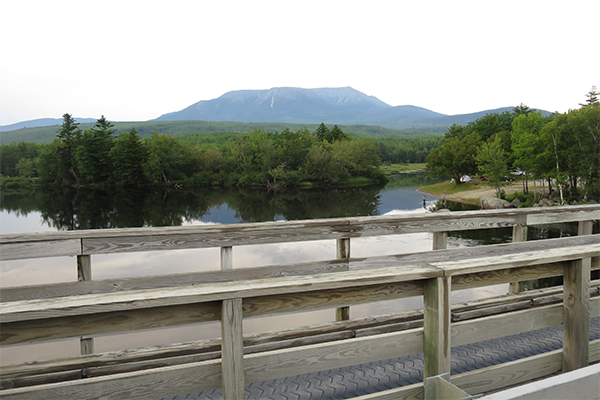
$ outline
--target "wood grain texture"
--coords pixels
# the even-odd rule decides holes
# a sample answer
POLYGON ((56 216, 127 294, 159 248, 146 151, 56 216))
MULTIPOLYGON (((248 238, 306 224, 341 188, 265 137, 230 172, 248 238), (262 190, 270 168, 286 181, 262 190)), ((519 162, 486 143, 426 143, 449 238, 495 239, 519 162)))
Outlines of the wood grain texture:
POLYGON ((4 261, 34 258, 40 258, 64 256, 75 256, 81 254, 81 243, 80 239, 67 239, 63 240, 50 240, 38 242, 33 241, 29 242, 25 241, 12 243, 10 242, 0 244, 0 261, 4 261))
POLYGON ((352 271, 336 274, 324 274, 273 279, 260 279, 243 282, 227 282, 189 287, 178 287, 116 293, 96 294, 58 298, 9 302, 0 304, 0 320, 4 323, 29 320, 61 317, 160 307, 225 300, 242 296, 246 298, 347 288, 355 288, 380 284, 421 280, 442 275, 439 269, 427 266, 415 266, 408 268, 385 268, 367 271, 352 271))
POLYGON ((7 345, 61 339, 73 337, 99 335, 183 325, 219 320, 221 311, 219 302, 213 302, 202 304, 191 304, 151 309, 125 310, 114 312, 80 315, 68 317, 34 320, 0 324, 0 345, 7 345))
POLYGON ((595 257, 600 257, 600 235, 593 235, 596 243, 580 246, 574 246, 566 248, 554 249, 550 249, 542 251, 529 251, 521 253, 492 257, 487 257, 475 259, 440 262, 431 262, 430 265, 444 270, 447 276, 510 268, 517 268, 558 262, 569 261, 582 258, 595 257))
POLYGON ((587 366, 589 361, 589 344, 590 300, 589 292, 590 286, 590 269, 591 261, 588 257, 583 259, 574 261, 566 265, 564 270, 563 321, 563 372, 567 372, 576 369, 587 366))
MULTIPOLYGON (((203 283, 251 280, 265 278, 317 274, 349 270, 358 270, 417 265, 426 263, 460 259, 469 259, 507 255, 527 251, 540 251, 598 243, 598 235, 591 235, 586 237, 571 237, 542 240, 524 243, 515 243, 432 251, 419 253, 340 260, 334 260, 238 269, 226 271, 214 271, 141 277, 111 279, 86 282, 69 282, 57 284, 24 286, 12 288, 3 288, 0 292, 0 302, 13 301, 40 298, 63 297, 67 296, 169 287, 194 285, 203 283)), ((600 257, 593 257, 592 262, 592 269, 600 269, 600 257)), ((455 278, 454 284, 457 289, 458 282, 455 278)))
POLYGON ((93 254, 232 246, 244 245, 348 238, 422 232, 437 232, 482 229, 511 226, 600 219, 600 206, 596 205, 554 207, 545 209, 488 210, 417 215, 393 215, 373 217, 363 217, 225 225, 148 228, 132 228, 44 233, 19 235, 0 235, 0 256, 4 259, 43 257, 61 255, 93 254), (78 244, 69 251, 62 246, 53 246, 59 241, 67 243, 73 240, 78 244), (47 251, 41 249, 45 246, 47 251))
POLYGON ((446 249, 447 247, 447 242, 448 232, 433 232, 433 237, 432 250, 439 250, 446 249))
POLYGON ((561 370, 562 357, 561 350, 556 350, 527 358, 500 364, 457 375, 451 376, 451 382, 472 395, 501 389, 511 386, 521 384, 528 381, 545 377, 558 372, 561 370))
POLYGON ((6 390, 2 391, 2 399, 7 400, 55 400, 74 399, 85 400, 89 399, 118 400, 126 399, 139 400, 144 400, 171 396, 175 393, 191 393, 218 388, 221 384, 221 368, 220 361, 213 360, 202 362, 133 372, 85 379, 61 383, 56 383, 6 390))
POLYGON ((524 310, 466 321, 453 323, 451 329, 451 340, 452 346, 458 346, 497 338, 558 325, 562 324, 562 304, 557 304, 528 310, 524 310))
POLYGON ((222 303, 221 329, 222 335, 222 378, 223 400, 238 400, 244 398, 244 361, 242 311, 242 298, 225 300, 222 303))
POLYGON ((450 325, 451 321, 450 306, 451 278, 447 277, 438 277, 438 278, 427 280, 424 284, 424 334, 423 353, 424 365, 423 374, 424 378, 435 376, 450 372, 450 353, 451 347, 450 338, 450 325))
POLYGON ((399 332, 345 340, 332 343, 326 343, 256 354, 245 356, 246 382, 256 382, 343 367, 406 355, 419 353, 423 346, 422 328, 403 332, 399 332))

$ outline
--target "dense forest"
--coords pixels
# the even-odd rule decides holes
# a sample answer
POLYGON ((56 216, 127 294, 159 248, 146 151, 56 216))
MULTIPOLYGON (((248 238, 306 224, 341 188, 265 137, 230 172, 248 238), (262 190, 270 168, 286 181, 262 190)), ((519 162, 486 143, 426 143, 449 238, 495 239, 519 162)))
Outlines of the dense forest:
POLYGON ((3 178, 3 185, 22 185, 35 183, 40 185, 88 187, 111 185, 128 185, 265 186, 272 187, 308 185, 325 186, 353 182, 382 182, 386 180, 379 168, 382 161, 388 163, 424 162, 427 154, 441 143, 441 137, 403 138, 368 138, 346 133, 335 124, 331 129, 322 123, 313 132, 305 128, 294 131, 285 128, 281 133, 257 130, 244 134, 230 132, 196 133, 173 137, 168 134, 152 133, 150 137, 142 138, 135 129, 115 134, 116 128, 102 116, 90 129, 82 131, 71 115, 65 114, 55 139, 47 144, 16 142, 0 146, 0 172, 3 178))
POLYGON ((522 104, 509 112, 489 114, 464 126, 455 124, 449 128, 440 147, 431 152, 427 158, 427 167, 434 175, 452 177, 459 185, 462 175, 481 175, 494 182, 500 197, 505 176, 510 176, 510 169, 517 169, 525 174, 524 192, 529 192, 528 179, 545 180, 559 194, 561 203, 571 203, 577 201, 600 201, 600 104, 596 87, 592 87, 581 107, 563 114, 555 114, 545 117, 522 104))

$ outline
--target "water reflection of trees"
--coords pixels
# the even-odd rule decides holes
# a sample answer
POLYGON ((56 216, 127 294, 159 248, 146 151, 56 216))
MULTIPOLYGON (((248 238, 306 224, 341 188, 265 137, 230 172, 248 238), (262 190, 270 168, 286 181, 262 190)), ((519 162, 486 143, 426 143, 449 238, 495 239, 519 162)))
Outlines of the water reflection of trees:
POLYGON ((44 223, 59 230, 90 229, 152 226, 177 226, 186 221, 200 220, 214 208, 226 204, 234 213, 226 223, 270 221, 283 218, 288 220, 355 216, 378 215, 379 211, 381 186, 301 190, 232 189, 214 188, 160 189, 84 189, 64 188, 48 189, 2 195, 1 209, 23 213, 39 210, 44 223))

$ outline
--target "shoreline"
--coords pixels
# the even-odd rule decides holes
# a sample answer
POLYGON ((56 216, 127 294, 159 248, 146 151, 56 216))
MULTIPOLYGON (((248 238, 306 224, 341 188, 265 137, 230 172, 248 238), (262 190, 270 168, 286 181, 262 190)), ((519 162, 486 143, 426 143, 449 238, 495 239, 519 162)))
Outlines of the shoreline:
MULTIPOLYGON (((481 182, 477 180, 459 185, 461 189, 460 191, 448 193, 446 197, 447 200, 460 203, 479 206, 481 198, 496 197, 496 189, 492 186, 481 182)), ((502 189, 506 194, 511 194, 523 191, 522 180, 516 180, 502 187, 502 189)), ((433 185, 429 186, 423 186, 418 189, 419 192, 431 195, 443 199, 443 189, 438 191, 429 189, 427 189, 438 185, 433 185)), ((445 182, 438 184, 442 187, 448 187, 449 183, 445 182)), ((450 188, 456 188, 458 185, 454 185, 450 188)))

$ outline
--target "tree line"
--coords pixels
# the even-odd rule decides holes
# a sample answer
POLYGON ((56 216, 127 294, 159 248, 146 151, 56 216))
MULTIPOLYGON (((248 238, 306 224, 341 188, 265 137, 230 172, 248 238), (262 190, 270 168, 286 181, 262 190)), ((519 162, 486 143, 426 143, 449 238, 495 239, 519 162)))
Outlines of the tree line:
POLYGON ((313 133, 304 128, 297 131, 286 129, 280 134, 258 130, 237 136, 221 143, 185 144, 167 134, 161 135, 156 132, 143 140, 133 128, 114 137, 115 130, 112 124, 102 116, 91 129, 81 131, 70 114, 63 114, 63 121, 55 139, 50 144, 15 143, 1 147, 2 175, 35 178, 40 184, 59 186, 134 185, 222 185, 263 186, 332 185, 347 181, 384 182, 386 178, 379 169, 380 161, 377 145, 366 139, 353 140, 336 125, 331 128, 321 123, 313 133))
POLYGON ((70 114, 64 114, 62 124, 53 142, 46 144, 16 142, 0 146, 0 176, 15 177, 11 182, 18 185, 36 183, 53 186, 152 185, 233 185, 264 186, 329 185, 359 179, 372 182, 384 182, 385 178, 379 169, 380 163, 423 163, 430 151, 441 144, 442 137, 390 138, 366 138, 352 133, 348 134, 336 125, 331 128, 322 123, 313 131, 303 128, 295 131, 285 128, 281 133, 258 130, 245 134, 229 132, 191 133, 175 137, 155 133, 143 139, 135 128, 116 135, 114 125, 102 117, 89 129, 81 130, 70 114))
MULTIPOLYGON (((526 172, 525 183, 530 176, 537 180, 545 180, 559 192, 562 202, 585 200, 600 200, 600 104, 596 87, 592 87, 581 107, 563 114, 554 114, 544 117, 541 112, 537 112, 522 104, 509 112, 488 114, 481 118, 464 126, 455 124, 449 128, 440 147, 431 152, 427 158, 427 168, 437 176, 451 177, 459 184, 461 176, 481 174, 494 183, 500 196, 503 178, 510 175, 510 169, 519 169, 526 172)), ((527 183, 523 191, 528 192, 529 188, 527 183)))

